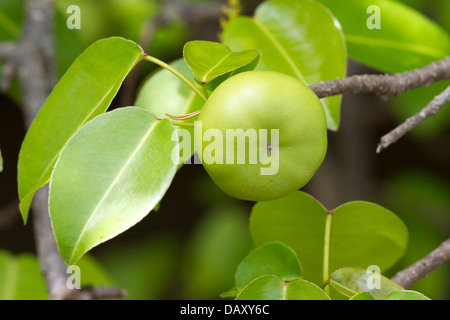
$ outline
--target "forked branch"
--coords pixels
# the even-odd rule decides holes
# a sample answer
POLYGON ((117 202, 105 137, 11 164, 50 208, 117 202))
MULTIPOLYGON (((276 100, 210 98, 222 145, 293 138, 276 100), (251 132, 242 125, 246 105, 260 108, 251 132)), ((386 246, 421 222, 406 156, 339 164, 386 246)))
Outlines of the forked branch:
MULTIPOLYGON (((366 75, 359 75, 351 76, 346 78, 320 82, 309 86, 317 95, 320 98, 341 94, 375 93, 387 97, 392 97, 399 94, 416 88, 430 85, 432 83, 443 80, 450 79, 450 57, 445 58, 432 63, 424 67, 396 74, 366 75)), ((375 152, 379 153, 402 137, 426 119, 434 115, 445 105, 450 101, 450 86, 434 98, 428 105, 415 115, 407 119, 400 125, 382 137, 375 152)))
POLYGON ((341 79, 322 81, 309 87, 316 93, 319 98, 342 94, 375 93, 381 95, 391 97, 416 88, 430 85, 432 83, 450 78, 450 56, 443 59, 432 63, 424 67, 396 74, 356 75, 341 79))

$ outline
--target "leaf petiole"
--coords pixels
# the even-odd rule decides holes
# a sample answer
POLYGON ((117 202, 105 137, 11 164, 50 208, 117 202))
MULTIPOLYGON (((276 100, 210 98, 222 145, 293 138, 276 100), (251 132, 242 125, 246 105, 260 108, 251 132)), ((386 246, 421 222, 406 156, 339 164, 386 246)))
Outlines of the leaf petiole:
POLYGON ((207 99, 203 92, 202 92, 196 87, 194 83, 192 83, 189 79, 166 63, 158 59, 147 54, 144 54, 144 59, 160 66, 171 72, 184 82, 201 98, 205 101, 207 99))

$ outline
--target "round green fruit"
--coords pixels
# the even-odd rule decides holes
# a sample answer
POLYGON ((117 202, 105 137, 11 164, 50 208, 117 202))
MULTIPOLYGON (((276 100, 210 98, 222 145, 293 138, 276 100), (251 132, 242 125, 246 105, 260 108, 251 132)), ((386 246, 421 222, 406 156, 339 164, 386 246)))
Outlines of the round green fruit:
POLYGON ((303 187, 312 177, 321 164, 325 156, 327 147, 327 132, 326 119, 323 107, 315 93, 299 80, 286 74, 268 71, 249 71, 235 75, 218 86, 206 101, 196 124, 195 133, 195 148, 207 172, 214 182, 226 193, 236 198, 254 201, 272 200, 279 198, 303 187))

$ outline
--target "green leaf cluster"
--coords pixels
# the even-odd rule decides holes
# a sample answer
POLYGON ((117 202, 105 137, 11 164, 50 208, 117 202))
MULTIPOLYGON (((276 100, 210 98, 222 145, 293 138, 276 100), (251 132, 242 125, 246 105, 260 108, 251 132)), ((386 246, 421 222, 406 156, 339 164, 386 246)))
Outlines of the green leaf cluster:
MULTIPOLYGON (((375 265, 382 273, 396 263, 404 254, 407 246, 408 236, 406 227, 398 217, 387 209, 372 203, 359 201, 346 203, 333 210, 328 210, 307 193, 296 192, 278 200, 258 202, 253 208, 250 220, 250 229, 253 240, 257 247, 238 266, 235 276, 235 287, 222 295, 246 299, 302 299, 331 298, 319 286, 323 287, 329 285, 347 297, 352 297, 365 291, 374 299, 413 299, 425 297, 421 294, 408 292, 382 275, 378 274, 379 287, 372 289, 368 288, 372 274, 368 268, 375 265), (401 293, 392 293, 401 289, 401 293)), ((354 298, 362 299, 369 296, 363 295, 354 298)))

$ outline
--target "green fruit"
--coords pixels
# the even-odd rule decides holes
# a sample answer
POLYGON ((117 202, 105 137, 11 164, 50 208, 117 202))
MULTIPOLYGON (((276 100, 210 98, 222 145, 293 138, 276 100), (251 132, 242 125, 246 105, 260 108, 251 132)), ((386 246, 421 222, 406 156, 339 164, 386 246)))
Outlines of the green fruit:
POLYGON ((249 71, 238 74, 223 82, 208 98, 196 123, 195 146, 206 170, 215 183, 226 193, 236 198, 255 201, 270 200, 282 197, 304 186, 312 177, 324 159, 327 147, 327 132, 326 119, 323 107, 315 93, 299 80, 286 74, 268 71, 249 71), (264 139, 263 132, 267 133, 268 138, 264 139))

